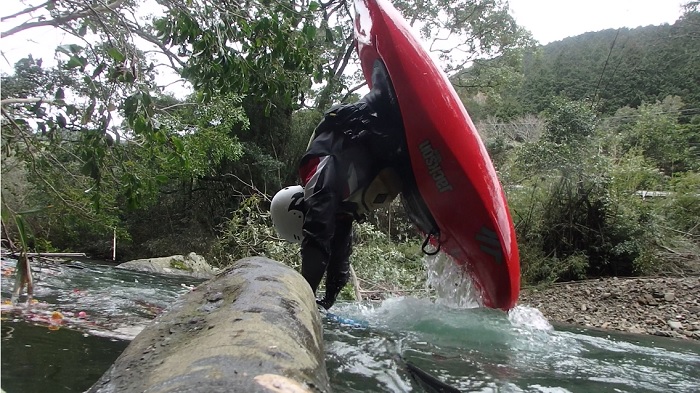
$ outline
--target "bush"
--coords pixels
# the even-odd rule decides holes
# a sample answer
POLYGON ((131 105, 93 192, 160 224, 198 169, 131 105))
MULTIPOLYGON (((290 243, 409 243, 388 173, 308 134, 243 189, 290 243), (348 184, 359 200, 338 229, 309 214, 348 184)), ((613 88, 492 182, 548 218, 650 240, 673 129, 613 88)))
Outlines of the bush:
POLYGON ((663 207, 666 212, 669 219, 669 225, 678 230, 686 233, 686 235, 693 237, 700 237, 700 173, 688 172, 674 176, 671 180, 671 192, 664 202, 663 207))
POLYGON ((543 140, 526 144, 515 151, 506 170, 510 179, 517 178, 522 180, 514 187, 506 187, 521 251, 523 281, 531 283, 546 281, 573 280, 589 277, 620 275, 625 276, 649 273, 662 268, 658 256, 659 246, 669 237, 669 232, 662 229, 666 221, 663 212, 655 202, 642 200, 635 192, 643 187, 661 187, 664 181, 663 173, 637 152, 631 150, 620 157, 603 156, 594 140, 593 119, 582 106, 560 103, 549 110, 543 140))
POLYGON ((414 290, 420 288, 424 285, 426 275, 422 257, 421 244, 419 239, 412 239, 396 242, 391 240, 384 232, 380 231, 372 224, 366 222, 361 224, 355 224, 355 231, 354 248, 351 261, 362 284, 363 289, 368 290, 398 291, 405 290, 414 290))
POLYGON ((533 247, 532 244, 526 242, 520 247, 521 273, 522 281, 525 283, 535 284, 540 283, 551 283, 562 280, 563 276, 575 280, 585 278, 589 263, 587 256, 580 252, 570 255, 562 260, 556 257, 543 255, 541 248, 533 247))
POLYGON ((245 199, 238 209, 234 212, 231 218, 221 226, 218 240, 212 248, 211 253, 213 264, 223 268, 242 258, 253 256, 262 256, 282 262, 296 269, 300 268, 299 246, 285 241, 278 237, 273 227, 269 211, 262 209, 262 201, 259 196, 255 195, 245 199))
MULTIPOLYGON (((426 279, 419 239, 394 242, 373 224, 366 222, 361 224, 354 223, 354 243, 351 261, 363 290, 386 292, 420 288, 426 279)), ((254 196, 248 198, 234 213, 229 221, 222 226, 219 238, 211 252, 215 265, 222 267, 230 264, 241 258, 252 256, 264 256, 282 262, 300 272, 300 245, 289 243, 277 237, 271 221, 269 212, 263 209, 260 197, 254 196)), ((341 293, 340 299, 350 299, 355 298, 351 281, 341 293)))

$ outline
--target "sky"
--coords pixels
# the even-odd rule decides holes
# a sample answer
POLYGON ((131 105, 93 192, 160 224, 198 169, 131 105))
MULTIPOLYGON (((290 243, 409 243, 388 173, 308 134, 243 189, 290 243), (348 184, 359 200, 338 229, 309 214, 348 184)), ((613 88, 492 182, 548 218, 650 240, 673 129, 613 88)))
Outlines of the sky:
POLYGON ((627 27, 631 28, 650 25, 672 24, 682 15, 682 4, 689 0, 670 0, 509 0, 511 10, 518 24, 527 28, 540 43, 544 44, 592 31, 598 31, 611 28, 627 27))

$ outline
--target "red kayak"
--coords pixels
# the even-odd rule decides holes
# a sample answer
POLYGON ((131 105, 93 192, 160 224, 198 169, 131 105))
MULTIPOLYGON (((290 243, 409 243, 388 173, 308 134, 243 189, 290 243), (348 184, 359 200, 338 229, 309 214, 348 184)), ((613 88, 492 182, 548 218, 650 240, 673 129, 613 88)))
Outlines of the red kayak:
POLYGON ((471 275, 483 297, 484 306, 506 310, 512 309, 517 301, 520 287, 520 272, 519 257, 514 228, 503 191, 489 156, 468 114, 447 77, 432 60, 401 15, 387 0, 355 0, 355 33, 357 48, 365 76, 371 88, 373 66, 378 59, 385 65, 395 92, 405 132, 407 148, 416 188, 437 229, 431 241, 471 275))

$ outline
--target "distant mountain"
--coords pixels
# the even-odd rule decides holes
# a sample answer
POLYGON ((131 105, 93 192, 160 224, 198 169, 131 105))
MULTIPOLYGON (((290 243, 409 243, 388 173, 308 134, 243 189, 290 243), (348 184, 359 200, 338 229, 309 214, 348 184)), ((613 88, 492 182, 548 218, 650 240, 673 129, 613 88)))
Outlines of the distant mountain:
POLYGON ((555 95, 577 100, 589 100, 599 112, 609 114, 624 106, 636 107, 643 102, 654 102, 670 95, 681 96, 688 114, 700 114, 700 34, 700 12, 688 12, 672 25, 649 26, 632 29, 624 28, 591 32, 547 44, 521 55, 518 69, 511 59, 496 59, 478 64, 453 80, 468 109, 479 117, 494 115, 501 117, 512 117, 541 111, 555 95), (510 82, 496 86, 492 83, 484 83, 485 78, 496 74, 510 82), (474 86, 490 85, 489 90, 474 86), (501 76, 509 73, 510 77, 505 79, 501 76), (493 72, 500 68, 502 72, 493 72))

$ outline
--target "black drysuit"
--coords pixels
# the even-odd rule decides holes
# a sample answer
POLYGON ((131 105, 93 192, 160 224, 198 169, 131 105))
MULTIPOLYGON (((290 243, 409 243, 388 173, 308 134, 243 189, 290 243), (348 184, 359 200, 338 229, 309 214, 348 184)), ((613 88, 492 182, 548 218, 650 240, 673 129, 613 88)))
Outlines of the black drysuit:
POLYGON ((386 71, 381 62, 376 63, 373 78, 373 89, 356 104, 333 106, 325 115, 323 120, 317 127, 308 149, 300 161, 299 171, 304 191, 305 216, 303 225, 302 258, 302 274, 315 293, 325 272, 326 276, 326 296, 318 303, 326 309, 330 308, 349 279, 350 255, 352 251, 352 220, 358 218, 356 206, 346 201, 349 196, 367 186, 383 168, 395 165, 401 150, 403 136, 401 122, 386 71))

